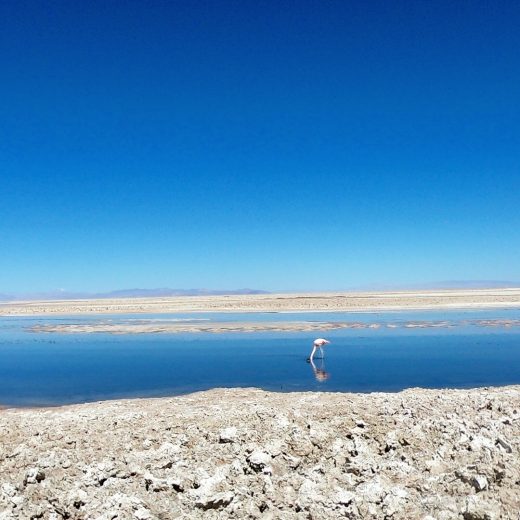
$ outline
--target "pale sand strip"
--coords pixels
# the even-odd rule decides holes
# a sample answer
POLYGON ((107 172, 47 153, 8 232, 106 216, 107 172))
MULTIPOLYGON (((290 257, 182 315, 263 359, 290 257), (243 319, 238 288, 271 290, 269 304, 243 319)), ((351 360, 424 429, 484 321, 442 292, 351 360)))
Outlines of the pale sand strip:
POLYGON ((376 311, 420 309, 487 308, 520 308, 520 288, 505 289, 423 291, 343 293, 272 294, 260 295, 207 296, 155 298, 139 298, 55 301, 32 301, 0 303, 0 316, 60 315, 81 314, 160 313, 195 312, 277 312, 336 311, 376 311))
POLYGON ((407 329, 446 328, 453 328, 468 325, 483 327, 505 328, 520 327, 520 319, 485 319, 487 320, 429 321, 412 321, 385 323, 381 322, 366 323, 360 322, 308 322, 304 321, 296 322, 206 322, 200 323, 186 322, 162 323, 157 320, 139 320, 139 323, 109 323, 101 321, 92 323, 65 324, 61 323, 41 324, 32 326, 27 330, 37 333, 64 333, 71 334, 94 333, 129 334, 172 333, 228 333, 239 332, 243 333, 264 332, 299 332, 328 331, 344 329, 378 329, 382 328, 395 329, 403 328, 407 329))

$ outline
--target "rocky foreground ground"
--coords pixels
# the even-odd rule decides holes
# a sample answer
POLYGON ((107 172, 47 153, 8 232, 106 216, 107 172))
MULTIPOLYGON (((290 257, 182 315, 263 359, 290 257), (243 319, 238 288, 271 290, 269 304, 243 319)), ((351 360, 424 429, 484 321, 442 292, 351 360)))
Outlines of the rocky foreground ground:
POLYGON ((520 506, 520 386, 491 389, 434 391, 415 389, 396 394, 360 394, 272 393, 251 389, 216 390, 175 398, 115 401, 50 409, 0 411, 0 519, 228 519, 316 519, 339 518, 385 519, 519 519, 520 506))

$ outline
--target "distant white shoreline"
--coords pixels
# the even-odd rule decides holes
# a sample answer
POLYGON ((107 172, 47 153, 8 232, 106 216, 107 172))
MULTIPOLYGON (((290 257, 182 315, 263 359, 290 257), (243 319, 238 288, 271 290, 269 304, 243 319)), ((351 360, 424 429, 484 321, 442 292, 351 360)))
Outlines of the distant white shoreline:
POLYGON ((105 299, 99 300, 70 300, 7 302, 0 303, 0 316, 46 316, 126 314, 160 314, 228 312, 237 313, 287 313, 346 312, 391 312, 435 310, 444 311, 452 310, 509 309, 520 308, 520 288, 508 288, 506 289, 490 289, 427 291, 376 292, 356 293, 323 293, 199 296, 105 299))

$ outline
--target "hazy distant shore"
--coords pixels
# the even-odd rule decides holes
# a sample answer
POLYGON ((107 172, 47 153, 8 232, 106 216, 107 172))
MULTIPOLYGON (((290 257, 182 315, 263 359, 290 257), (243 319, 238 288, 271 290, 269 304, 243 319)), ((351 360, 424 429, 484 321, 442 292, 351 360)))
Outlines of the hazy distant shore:
POLYGON ((325 293, 196 296, 76 300, 52 301, 21 301, 0 303, 0 316, 74 315, 113 314, 134 314, 138 313, 159 314, 187 312, 291 312, 350 311, 348 312, 451 309, 520 308, 520 287, 509 289, 485 289, 428 291, 325 293))

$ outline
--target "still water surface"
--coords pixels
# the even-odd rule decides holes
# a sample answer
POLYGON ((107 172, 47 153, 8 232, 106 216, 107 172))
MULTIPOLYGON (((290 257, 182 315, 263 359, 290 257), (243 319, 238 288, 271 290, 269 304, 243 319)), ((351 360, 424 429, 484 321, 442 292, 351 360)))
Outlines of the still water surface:
POLYGON ((167 396, 218 387, 255 387, 278 391, 397 391, 408 387, 457 388, 520 384, 520 327, 483 327, 463 325, 447 329, 369 329, 339 330, 321 333, 273 332, 213 334, 205 333, 120 335, 102 333, 86 334, 34 333, 27 329, 36 324, 69 323, 87 323, 102 320, 161 319, 195 319, 219 321, 348 321, 372 323, 399 324, 409 320, 425 320, 520 319, 520 310, 495 310, 491 311, 472 311, 384 313, 259 313, 255 314, 209 313, 162 315, 26 318, 0 318, 0 404, 11 406, 51 405, 127 397, 167 396), (306 362, 315 336, 325 336, 333 342, 326 349, 325 360, 315 359, 314 365, 306 362))

